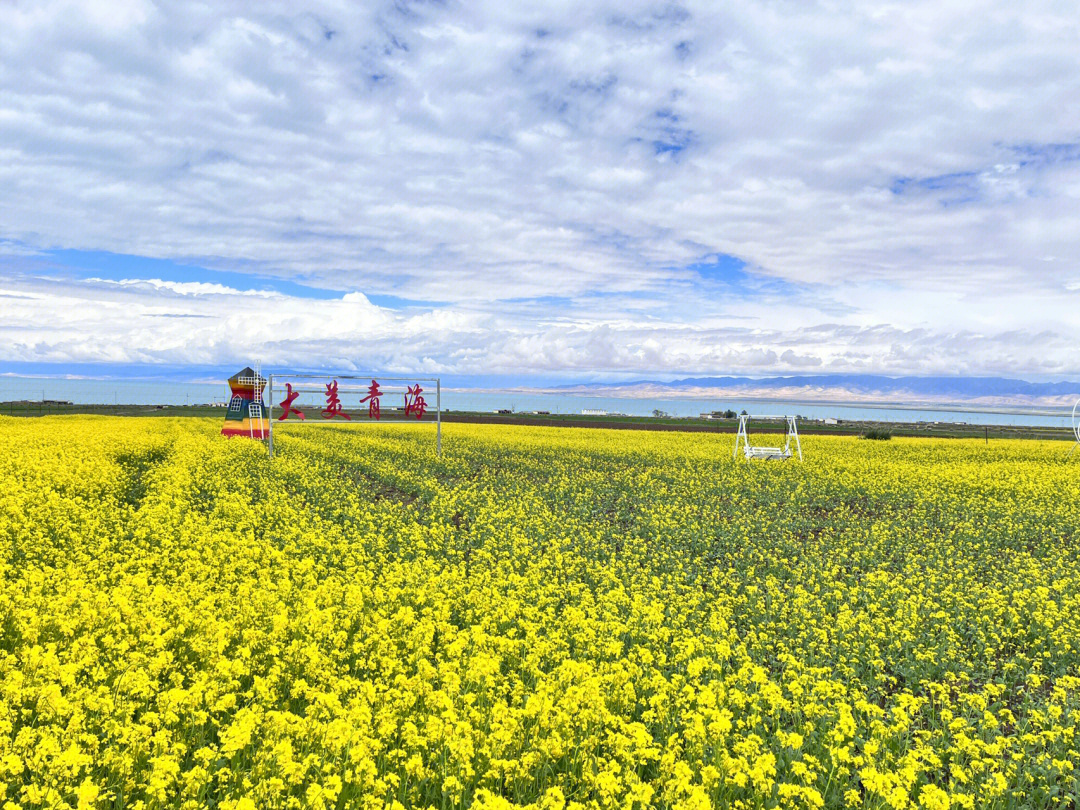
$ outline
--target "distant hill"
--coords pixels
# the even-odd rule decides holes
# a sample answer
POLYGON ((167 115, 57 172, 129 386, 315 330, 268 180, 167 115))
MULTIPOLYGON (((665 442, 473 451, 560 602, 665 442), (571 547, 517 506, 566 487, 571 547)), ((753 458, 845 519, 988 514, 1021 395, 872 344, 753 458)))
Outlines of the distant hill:
POLYGON ((1038 396, 1080 395, 1080 382, 1041 383, 1000 377, 890 377, 879 375, 839 375, 777 377, 757 380, 744 377, 709 377, 687 378, 669 383, 673 387, 744 387, 769 388, 814 387, 843 388, 856 393, 901 392, 936 396, 953 395, 964 397, 1001 396, 1017 395, 1038 396))
POLYGON ((569 391, 604 390, 614 395, 634 396, 641 395, 702 396, 741 395, 747 397, 805 398, 811 400, 831 400, 844 399, 906 403, 932 402, 937 403, 953 402, 1019 406, 1069 407, 1080 394, 1080 382, 1036 382, 1000 377, 934 377, 834 374, 757 378, 730 376, 690 377, 671 381, 641 380, 626 382, 564 385, 549 390, 569 391))

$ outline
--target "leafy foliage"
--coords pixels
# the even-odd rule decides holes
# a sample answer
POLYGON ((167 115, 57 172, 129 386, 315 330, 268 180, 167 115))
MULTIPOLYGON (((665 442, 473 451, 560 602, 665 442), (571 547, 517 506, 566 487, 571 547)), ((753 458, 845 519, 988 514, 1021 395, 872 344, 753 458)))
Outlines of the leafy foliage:
POLYGON ((892 440, 892 435, 891 431, 885 428, 870 428, 863 433, 862 438, 872 440, 892 440))

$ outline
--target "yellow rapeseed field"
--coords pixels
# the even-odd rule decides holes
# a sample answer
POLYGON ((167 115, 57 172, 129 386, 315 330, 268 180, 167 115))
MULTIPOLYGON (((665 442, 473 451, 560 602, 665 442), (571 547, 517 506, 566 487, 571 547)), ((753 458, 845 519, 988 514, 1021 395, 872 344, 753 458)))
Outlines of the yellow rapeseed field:
POLYGON ((448 425, 442 459, 435 457, 431 426, 305 426, 278 433, 273 464, 260 443, 220 437, 216 419, 0 418, 0 806, 254 809, 304 807, 764 808, 768 807, 971 808, 1074 807, 1080 790, 1080 459, 1067 460, 1064 443, 804 438, 805 464, 732 463, 733 436, 448 425))

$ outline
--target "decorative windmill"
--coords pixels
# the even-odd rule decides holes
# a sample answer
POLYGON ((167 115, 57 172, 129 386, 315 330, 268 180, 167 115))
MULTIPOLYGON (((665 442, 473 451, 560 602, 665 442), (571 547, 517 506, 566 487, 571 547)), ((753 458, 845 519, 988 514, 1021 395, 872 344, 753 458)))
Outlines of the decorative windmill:
POLYGON ((256 368, 246 367, 228 379, 231 395, 221 433, 226 436, 246 436, 250 438, 261 439, 267 438, 269 433, 268 414, 262 398, 266 383, 259 370, 261 363, 256 363, 256 368))

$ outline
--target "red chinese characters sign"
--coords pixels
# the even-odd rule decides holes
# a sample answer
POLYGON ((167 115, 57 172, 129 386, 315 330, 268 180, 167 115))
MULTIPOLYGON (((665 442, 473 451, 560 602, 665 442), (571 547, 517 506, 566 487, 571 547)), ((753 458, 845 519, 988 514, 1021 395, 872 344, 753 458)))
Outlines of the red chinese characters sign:
MULTIPOLYGON (((324 419, 332 419, 336 417, 351 421, 351 417, 346 411, 341 399, 338 379, 325 384, 325 390, 321 392, 325 402, 321 412, 324 419)), ((422 420, 429 407, 423 394, 424 390, 420 383, 405 386, 403 415, 422 420)), ((291 415, 305 421, 306 413, 295 403, 300 394, 291 383, 285 383, 286 395, 277 405, 283 411, 276 421, 286 421, 291 415)), ((384 393, 381 384, 373 378, 365 390, 365 395, 358 400, 360 404, 368 403, 368 417, 375 420, 381 420, 381 399, 384 393)), ((360 393, 353 389, 353 393, 360 393)))
POLYGON ((380 418, 380 398, 382 395, 379 384, 373 379, 368 389, 367 396, 360 400, 361 403, 365 402, 369 402, 369 418, 373 418, 377 420, 380 418))
POLYGON ((421 394, 422 389, 418 383, 414 386, 408 387, 405 397, 405 416, 415 415, 418 420, 422 418, 427 408, 426 402, 421 394))
POLYGON ((292 413, 296 414, 302 421, 306 418, 304 412, 293 406, 294 401, 299 397, 300 393, 297 391, 293 391, 293 386, 287 383, 286 386, 287 397, 278 405, 283 409, 283 413, 278 417, 279 421, 283 421, 292 413))
POLYGON ((344 412, 338 393, 338 383, 335 379, 333 382, 326 385, 326 406, 322 412, 323 418, 332 418, 335 416, 340 416, 351 422, 351 417, 344 412))
POLYGON ((406 420, 431 421, 435 429, 436 450, 441 456, 441 384, 439 378, 387 377, 377 379, 346 374, 335 375, 305 374, 270 374, 268 389, 270 410, 268 438, 270 457, 274 458, 274 442, 276 427, 303 422, 307 424, 336 424, 336 419, 350 422, 363 421, 363 410, 366 405, 368 420, 380 421, 384 415, 388 422, 406 420))

